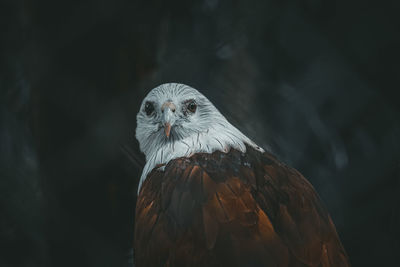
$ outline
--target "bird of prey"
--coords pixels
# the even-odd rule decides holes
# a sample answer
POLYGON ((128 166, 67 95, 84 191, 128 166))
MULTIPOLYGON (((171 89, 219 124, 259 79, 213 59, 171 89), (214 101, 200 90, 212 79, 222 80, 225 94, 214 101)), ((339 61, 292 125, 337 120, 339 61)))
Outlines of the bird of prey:
POLYGON ((195 89, 184 84, 168 83, 154 88, 144 99, 137 117, 136 137, 147 160, 139 183, 135 222, 134 250, 135 266, 324 266, 349 266, 348 258, 329 215, 311 184, 296 170, 277 160, 274 156, 257 145, 231 124, 227 120, 205 96, 195 89))

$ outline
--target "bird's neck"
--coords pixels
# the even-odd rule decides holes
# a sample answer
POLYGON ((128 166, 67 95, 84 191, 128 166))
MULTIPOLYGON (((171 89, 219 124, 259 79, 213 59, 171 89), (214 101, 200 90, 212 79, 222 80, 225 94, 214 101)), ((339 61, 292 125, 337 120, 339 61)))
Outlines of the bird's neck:
POLYGON ((211 127, 206 131, 194 134, 182 139, 164 143, 157 149, 155 149, 146 155, 147 160, 140 179, 138 190, 138 194, 139 194, 141 186, 150 172, 156 167, 160 168, 162 171, 167 163, 175 158, 188 157, 196 153, 212 153, 218 150, 227 153, 231 149, 235 149, 246 153, 246 145, 250 145, 256 149, 263 152, 263 150, 231 124, 228 123, 224 125, 218 125, 211 127))

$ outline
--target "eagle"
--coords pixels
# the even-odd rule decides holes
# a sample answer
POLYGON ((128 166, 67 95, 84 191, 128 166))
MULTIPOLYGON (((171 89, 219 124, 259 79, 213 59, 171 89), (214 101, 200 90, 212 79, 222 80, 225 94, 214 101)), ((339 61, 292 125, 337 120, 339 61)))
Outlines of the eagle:
POLYGON ((350 266, 347 255, 341 243, 331 218, 313 187, 298 171, 282 163, 273 155, 256 144, 230 123, 205 96, 191 86, 175 83, 166 83, 155 88, 144 98, 137 116, 136 138, 147 160, 139 182, 135 218, 134 243, 134 266, 324 266, 350 266))

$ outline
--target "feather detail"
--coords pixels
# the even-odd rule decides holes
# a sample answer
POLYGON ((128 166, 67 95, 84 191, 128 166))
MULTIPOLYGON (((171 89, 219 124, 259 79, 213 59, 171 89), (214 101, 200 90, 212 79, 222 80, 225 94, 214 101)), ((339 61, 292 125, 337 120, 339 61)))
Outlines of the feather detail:
POLYGON ((350 266, 348 260, 329 215, 323 207, 314 189, 301 174, 279 162, 270 154, 260 152, 248 146, 245 153, 237 150, 231 150, 227 153, 217 151, 211 154, 198 152, 189 158, 179 158, 171 161, 166 165, 165 172, 155 169, 148 175, 137 201, 135 233, 135 266, 218 266, 350 266))

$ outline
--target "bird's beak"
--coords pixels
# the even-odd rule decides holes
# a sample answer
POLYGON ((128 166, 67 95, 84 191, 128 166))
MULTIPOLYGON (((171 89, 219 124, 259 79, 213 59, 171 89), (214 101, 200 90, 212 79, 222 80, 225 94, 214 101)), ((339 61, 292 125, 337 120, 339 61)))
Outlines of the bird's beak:
POLYGON ((170 134, 171 128, 171 124, 169 123, 165 123, 164 126, 164 130, 167 137, 168 139, 170 134))
POLYGON ((171 128, 173 125, 175 121, 175 114, 176 107, 172 102, 168 101, 164 103, 161 108, 163 115, 163 120, 165 135, 169 138, 171 130, 171 128))

